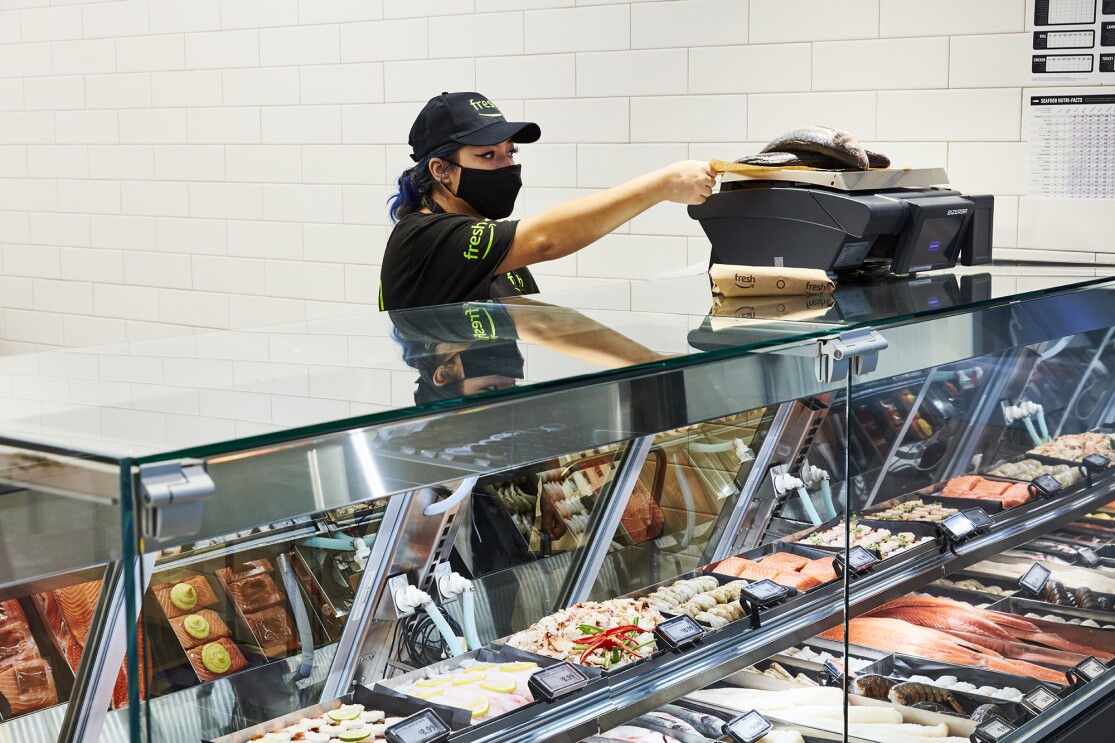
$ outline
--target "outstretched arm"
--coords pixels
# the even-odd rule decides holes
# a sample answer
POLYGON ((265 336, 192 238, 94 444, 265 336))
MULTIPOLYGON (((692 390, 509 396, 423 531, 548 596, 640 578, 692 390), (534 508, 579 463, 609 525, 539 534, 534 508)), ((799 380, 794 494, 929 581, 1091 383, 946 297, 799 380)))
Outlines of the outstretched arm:
POLYGON ((716 174, 706 161, 681 161, 601 192, 590 194, 551 208, 539 214, 519 221, 511 248, 497 270, 497 274, 569 255, 596 241, 656 204, 666 201, 684 204, 701 204, 711 194, 716 174))

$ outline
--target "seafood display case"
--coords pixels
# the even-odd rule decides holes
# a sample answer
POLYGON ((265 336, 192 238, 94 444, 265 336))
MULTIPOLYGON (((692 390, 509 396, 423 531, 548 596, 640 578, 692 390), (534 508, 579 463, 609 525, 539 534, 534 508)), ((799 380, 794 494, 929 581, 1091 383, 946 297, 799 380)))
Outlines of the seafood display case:
POLYGON ((958 739, 1050 740, 1110 717, 1115 642, 1115 475, 1112 430, 1114 290, 1104 276, 1067 278, 1026 289, 1025 271, 997 265, 978 277, 987 292, 946 307, 904 303, 825 322, 760 319, 711 325, 707 284, 685 278, 630 289, 679 297, 677 308, 596 311, 600 297, 579 295, 505 312, 520 327, 550 327, 568 350, 582 331, 627 350, 644 342, 659 353, 603 370, 565 372, 536 334, 518 342, 529 362, 518 386, 430 403, 410 400, 415 371, 402 363, 390 316, 376 313, 288 326, 0 359, 0 373, 41 396, 5 406, 0 534, 0 740, 377 742, 422 727, 456 742, 643 740, 709 741, 756 724, 767 741, 958 739))

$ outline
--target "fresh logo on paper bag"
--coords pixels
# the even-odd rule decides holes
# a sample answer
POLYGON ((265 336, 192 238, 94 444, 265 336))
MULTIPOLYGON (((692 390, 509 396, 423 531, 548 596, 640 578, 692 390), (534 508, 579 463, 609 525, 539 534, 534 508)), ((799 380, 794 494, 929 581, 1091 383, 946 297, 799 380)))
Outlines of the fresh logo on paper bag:
POLYGON ((755 287, 755 279, 753 275, 744 275, 737 273, 735 275, 735 283, 738 288, 745 289, 750 289, 755 287))

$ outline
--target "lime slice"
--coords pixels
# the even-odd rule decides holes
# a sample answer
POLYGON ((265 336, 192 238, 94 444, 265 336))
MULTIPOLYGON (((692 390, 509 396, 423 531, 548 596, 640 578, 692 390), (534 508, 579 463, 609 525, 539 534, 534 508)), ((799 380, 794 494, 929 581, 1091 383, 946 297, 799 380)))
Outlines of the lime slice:
POLYGON ((482 681, 486 678, 486 674, 483 672, 475 672, 471 671, 452 677, 452 685, 456 686, 467 685, 482 681))
POLYGON ((506 663, 500 664, 500 670, 506 673, 514 673, 536 669, 539 664, 532 662, 510 662, 506 663))
POLYGON ((371 738, 374 732, 368 727, 359 728, 341 731, 338 736, 340 740, 349 743, 360 741, 371 738))
POLYGON ((346 705, 326 713, 328 717, 335 721, 342 721, 353 720, 360 716, 362 709, 355 706, 348 706, 346 705))
POLYGON ((444 686, 450 684, 452 680, 452 676, 439 676, 431 678, 421 679, 415 682, 415 686, 422 688, 431 688, 444 686))
POLYGON ((490 679, 484 681, 479 684, 480 688, 494 692, 505 693, 511 693, 515 691, 516 687, 516 679, 509 677, 504 678, 490 679))
POLYGON ((466 708, 472 711, 472 717, 481 717, 486 715, 490 709, 490 701, 483 695, 477 695, 467 702, 466 708))

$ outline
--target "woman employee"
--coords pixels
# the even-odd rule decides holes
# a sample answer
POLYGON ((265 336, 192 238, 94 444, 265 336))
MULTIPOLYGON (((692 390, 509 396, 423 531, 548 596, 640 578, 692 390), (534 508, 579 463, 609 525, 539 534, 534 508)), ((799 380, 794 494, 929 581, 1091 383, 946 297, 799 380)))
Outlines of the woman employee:
POLYGON ((589 245, 656 204, 666 201, 700 205, 711 194, 716 175, 705 162, 681 161, 601 192, 590 194, 518 221, 501 221, 511 214, 521 184, 521 166, 514 163, 517 143, 537 142, 542 133, 535 123, 508 122, 490 100, 475 92, 444 93, 430 100, 416 118, 408 137, 415 165, 398 178, 399 191, 390 200, 391 216, 397 223, 388 240, 381 270, 379 309, 387 310, 515 296, 539 291, 527 266, 565 256, 589 245))

